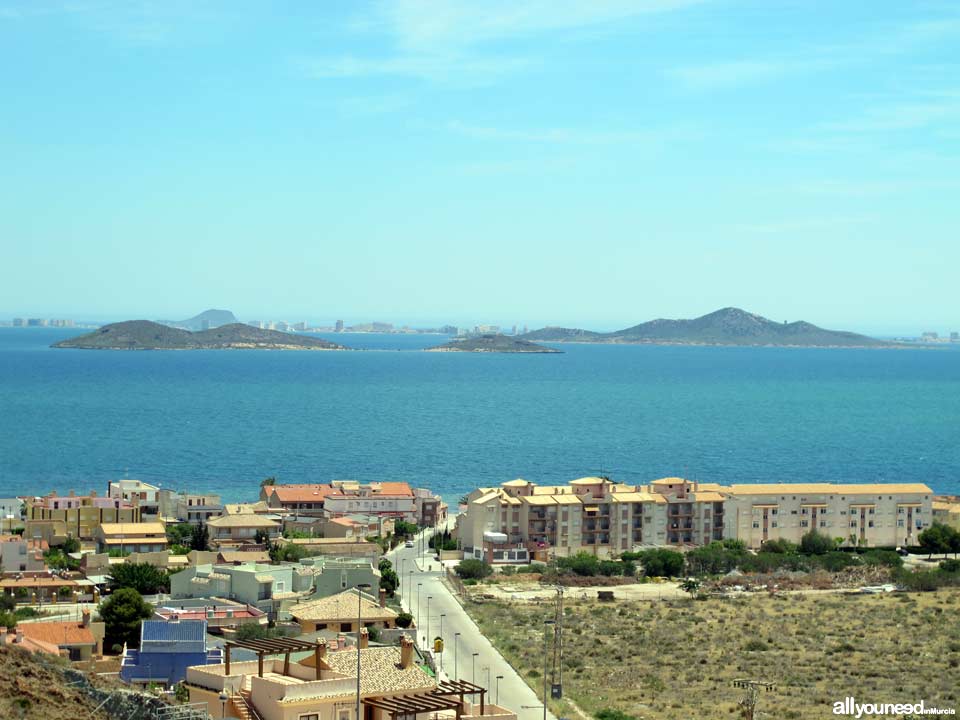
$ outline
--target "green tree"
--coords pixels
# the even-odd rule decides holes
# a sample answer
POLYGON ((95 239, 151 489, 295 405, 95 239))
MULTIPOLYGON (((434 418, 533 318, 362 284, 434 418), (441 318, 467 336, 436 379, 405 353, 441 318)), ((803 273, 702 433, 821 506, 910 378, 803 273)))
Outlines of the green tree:
POLYGON ((193 531, 193 527, 188 523, 179 523, 167 525, 166 530, 168 541, 171 545, 189 545, 193 531))
POLYGON ((110 566, 111 586, 115 588, 130 588, 141 594, 152 594, 169 590, 170 585, 168 573, 148 563, 123 563, 110 566))
POLYGON ((259 545, 270 546, 270 539, 269 534, 266 530, 262 529, 257 529, 254 536, 254 540, 255 544, 259 545))
POLYGON ((3 626, 9 629, 13 629, 17 623, 18 619, 14 613, 6 611, 0 611, 0 626, 3 626))
POLYGON ((100 604, 99 609, 100 618, 105 624, 105 647, 126 643, 130 647, 139 647, 140 629, 142 621, 151 617, 153 613, 153 607, 143 599, 139 592, 130 587, 124 587, 116 591, 100 604))
POLYGON ((456 566, 455 571, 461 579, 481 579, 489 576, 493 571, 492 567, 484 561, 476 559, 467 559, 462 561, 456 566))
POLYGON ((643 567, 644 576, 653 577, 657 576, 676 577, 683 573, 684 563, 684 557, 682 553, 664 548, 659 548, 641 552, 639 559, 643 567))
POLYGON ((693 597, 698 597, 701 587, 701 580, 694 578, 686 578, 680 585, 680 589, 688 593, 693 597))
POLYGON ((935 553, 947 553, 951 551, 951 543, 952 535, 955 531, 951 528, 941 523, 933 523, 932 525, 920 533, 918 537, 918 542, 928 553, 928 558, 935 553))
POLYGON ((418 531, 418 526, 415 524, 400 520, 394 522, 394 535, 402 537, 407 537, 416 535, 418 531))
POLYGON ((836 546, 834 540, 826 535, 812 530, 801 537, 800 550, 804 555, 820 555, 825 554, 834 550, 836 546))
POLYGON ((593 576, 597 575, 600 569, 600 564, 596 555, 587 552, 581 551, 567 558, 562 558, 558 559, 558 567, 565 568, 580 576, 593 576))
POLYGON ((397 627, 404 628, 409 628, 413 621, 413 615, 408 612, 404 611, 399 613, 395 621, 397 627))
POLYGON ((766 552, 784 554, 791 554, 797 552, 797 545, 785 539, 773 539, 763 543, 762 550, 766 552))
POLYGON ((388 596, 394 597, 399 583, 399 579, 390 561, 384 558, 379 561, 379 569, 381 576, 379 586, 386 591, 388 596))
POLYGON ((66 554, 80 552, 81 546, 79 540, 73 537, 67 537, 60 547, 61 550, 66 554))
POLYGON ((207 526, 203 524, 194 525, 191 531, 190 542, 190 546, 192 550, 203 551, 207 551, 209 548, 209 532, 207 526))
POLYGON ((263 479, 260 483, 260 487, 262 488, 266 486, 273 486, 277 484, 276 478, 274 476, 270 476, 263 479))

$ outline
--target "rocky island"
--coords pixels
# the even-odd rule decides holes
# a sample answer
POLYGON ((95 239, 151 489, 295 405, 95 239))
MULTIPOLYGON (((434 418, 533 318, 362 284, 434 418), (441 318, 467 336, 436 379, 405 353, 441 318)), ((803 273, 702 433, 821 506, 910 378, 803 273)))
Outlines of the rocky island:
POLYGON ((735 346, 826 347, 888 348, 903 347, 900 343, 886 341, 851 332, 824 329, 805 321, 779 323, 758 315, 737 308, 729 307, 692 319, 656 319, 617 331, 606 333, 570 328, 547 327, 519 336, 530 341, 627 344, 724 345, 735 346))
POLYGON ((117 350, 194 350, 217 349, 304 350, 347 350, 348 348, 321 338, 258 328, 240 323, 234 323, 207 330, 192 332, 145 320, 133 320, 106 325, 90 333, 55 343, 52 347, 57 348, 117 350))
POLYGON ((562 351, 517 338, 498 334, 484 334, 461 340, 455 340, 435 347, 425 348, 426 352, 476 352, 499 353, 558 353, 562 351))

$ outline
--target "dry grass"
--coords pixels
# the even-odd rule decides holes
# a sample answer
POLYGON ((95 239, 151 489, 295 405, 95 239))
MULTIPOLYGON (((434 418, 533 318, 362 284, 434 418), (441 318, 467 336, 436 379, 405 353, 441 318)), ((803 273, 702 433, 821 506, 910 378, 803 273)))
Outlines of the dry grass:
MULTIPOLYGON (((762 695, 760 708, 774 718, 832 718, 832 703, 852 694, 861 702, 918 702, 960 709, 960 590, 952 589, 932 593, 868 595, 853 594, 761 595, 730 599, 603 603, 590 600, 567 601, 564 622, 565 656, 564 693, 589 714, 609 707, 645 719, 738 718, 741 691, 731 686, 733 678, 752 678, 777 683, 777 690, 762 695)), ((539 694, 542 685, 543 651, 542 620, 552 616, 552 607, 498 601, 466 605, 479 626, 539 694)), ((577 717, 567 702, 550 703, 558 717, 577 717)))

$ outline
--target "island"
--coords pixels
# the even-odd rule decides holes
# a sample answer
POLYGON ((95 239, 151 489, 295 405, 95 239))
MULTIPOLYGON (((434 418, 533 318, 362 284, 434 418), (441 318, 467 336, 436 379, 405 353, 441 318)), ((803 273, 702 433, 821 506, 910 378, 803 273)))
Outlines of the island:
POLYGON ((524 340, 499 334, 483 334, 449 342, 442 345, 426 348, 426 352, 473 352, 496 353, 561 353, 562 351, 524 340))
POLYGON ((905 346, 901 343, 886 341, 851 332, 824 329, 805 321, 786 322, 780 323, 738 308, 728 307, 694 319, 658 319, 642 323, 625 329, 607 333, 568 328, 548 327, 526 333, 518 337, 531 341, 623 344, 763 346, 796 347, 896 348, 905 346))
POLYGON ((257 328, 241 323, 232 323, 212 329, 193 332, 146 320, 133 320, 106 325, 90 333, 55 343, 51 347, 60 348, 110 350, 198 350, 221 349, 297 350, 346 350, 351 349, 322 338, 257 328))

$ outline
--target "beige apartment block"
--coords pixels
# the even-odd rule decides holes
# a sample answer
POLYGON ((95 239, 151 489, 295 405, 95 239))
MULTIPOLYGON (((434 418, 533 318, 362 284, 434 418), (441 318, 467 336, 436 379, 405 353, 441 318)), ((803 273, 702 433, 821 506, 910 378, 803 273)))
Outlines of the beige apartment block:
POLYGON ((493 563, 519 563, 568 556, 584 550, 603 558, 648 546, 696 546, 727 538, 741 539, 755 549, 767 540, 783 538, 796 542, 811 529, 844 539, 844 543, 865 546, 894 546, 915 543, 918 533, 932 522, 931 490, 924 484, 841 485, 825 484, 721 485, 670 477, 635 486, 615 483, 606 478, 585 477, 561 486, 540 486, 520 478, 495 487, 480 488, 469 494, 466 511, 458 517, 456 532, 468 557, 481 558, 493 563))

